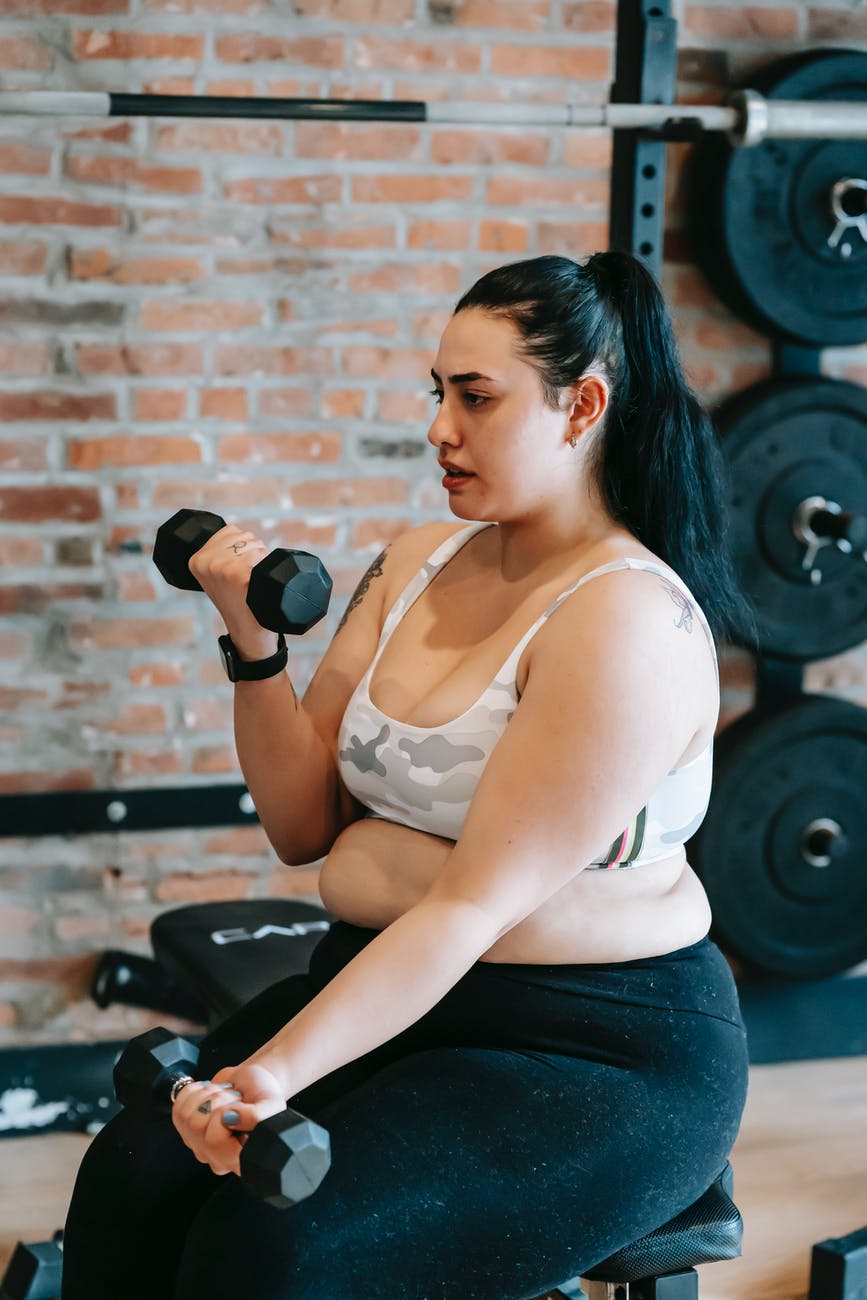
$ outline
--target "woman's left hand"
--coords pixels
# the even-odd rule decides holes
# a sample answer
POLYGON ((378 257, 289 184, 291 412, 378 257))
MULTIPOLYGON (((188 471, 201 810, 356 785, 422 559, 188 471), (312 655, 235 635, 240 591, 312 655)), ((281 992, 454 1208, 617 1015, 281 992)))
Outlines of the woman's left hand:
POLYGON ((172 1106, 172 1120, 182 1139, 199 1161, 208 1165, 215 1174, 240 1173, 240 1151, 247 1134, 262 1120, 286 1108, 282 1085, 266 1067, 254 1063, 222 1068, 212 1080, 191 1082, 181 1090, 172 1106))

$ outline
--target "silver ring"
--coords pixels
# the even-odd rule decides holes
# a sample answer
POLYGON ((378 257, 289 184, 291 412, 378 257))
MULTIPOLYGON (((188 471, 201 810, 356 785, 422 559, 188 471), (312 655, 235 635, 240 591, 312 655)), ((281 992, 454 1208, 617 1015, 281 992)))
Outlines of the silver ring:
POLYGON ((170 1101, 173 1104, 184 1087, 195 1081, 191 1076, 184 1075, 176 1079, 171 1088, 170 1093, 170 1101))

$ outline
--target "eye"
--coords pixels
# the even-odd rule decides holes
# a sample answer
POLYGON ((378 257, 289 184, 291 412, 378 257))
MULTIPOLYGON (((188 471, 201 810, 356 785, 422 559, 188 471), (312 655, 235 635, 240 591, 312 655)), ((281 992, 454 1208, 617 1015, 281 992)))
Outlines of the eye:
POLYGON ((442 391, 437 389, 432 389, 434 390, 430 390, 430 394, 436 401, 437 405, 441 405, 444 395, 442 391))
POLYGON ((482 395, 469 392, 464 392, 464 401, 471 407, 476 408, 481 406, 489 400, 487 396, 482 395))

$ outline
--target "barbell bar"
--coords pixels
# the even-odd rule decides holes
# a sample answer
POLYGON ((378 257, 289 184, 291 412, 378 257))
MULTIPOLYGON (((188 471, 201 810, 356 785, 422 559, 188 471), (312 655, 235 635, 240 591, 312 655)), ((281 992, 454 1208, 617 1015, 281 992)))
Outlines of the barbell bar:
POLYGON ((388 101, 144 94, 95 91, 0 91, 0 115, 9 116, 238 118, 445 123, 471 125, 576 127, 662 132, 663 137, 678 138, 701 132, 725 132, 733 144, 751 146, 769 138, 867 139, 867 102, 773 101, 752 90, 736 90, 723 105, 634 104, 624 103, 572 104, 517 104, 458 102, 388 101))

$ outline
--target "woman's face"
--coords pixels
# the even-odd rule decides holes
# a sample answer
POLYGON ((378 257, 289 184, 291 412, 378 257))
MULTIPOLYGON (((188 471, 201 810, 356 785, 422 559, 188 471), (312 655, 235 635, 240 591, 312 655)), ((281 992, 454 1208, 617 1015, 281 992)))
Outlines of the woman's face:
POLYGON ((441 465, 465 472, 443 478, 452 512, 463 519, 504 521, 526 519, 555 502, 561 493, 569 498, 574 512, 577 456, 569 444, 571 403, 564 403, 563 410, 553 410, 544 400, 541 382, 536 370, 518 354, 519 335, 515 326, 506 319, 472 307, 455 315, 445 329, 432 370, 439 409, 427 437, 438 450, 441 465))

